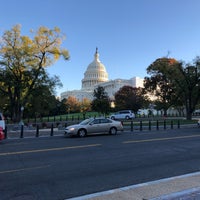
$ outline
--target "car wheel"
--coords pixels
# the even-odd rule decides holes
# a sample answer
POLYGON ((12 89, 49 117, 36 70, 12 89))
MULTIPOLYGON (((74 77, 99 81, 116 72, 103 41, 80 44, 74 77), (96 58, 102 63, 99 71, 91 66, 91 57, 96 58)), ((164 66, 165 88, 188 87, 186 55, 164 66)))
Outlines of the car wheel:
POLYGON ((128 116, 126 116, 125 119, 129 120, 131 118, 128 116))
POLYGON ((78 136, 81 137, 85 137, 86 135, 86 130, 82 129, 81 128, 78 132, 78 136))
POLYGON ((114 120, 115 120, 115 117, 112 116, 111 119, 114 120))
POLYGON ((110 128, 110 134, 112 135, 116 135, 117 133, 117 129, 115 127, 111 127, 113 128, 110 128))

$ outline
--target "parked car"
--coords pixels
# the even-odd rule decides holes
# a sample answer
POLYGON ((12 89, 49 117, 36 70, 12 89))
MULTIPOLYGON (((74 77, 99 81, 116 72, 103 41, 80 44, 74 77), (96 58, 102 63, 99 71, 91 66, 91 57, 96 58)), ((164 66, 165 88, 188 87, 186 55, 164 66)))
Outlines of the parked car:
POLYGON ((2 129, 5 130, 5 122, 4 117, 2 113, 0 113, 0 127, 4 128, 2 129))
POLYGON ((119 119, 131 119, 135 118, 135 114, 130 110, 121 110, 123 111, 119 111, 111 115, 110 118, 114 120, 119 119))
POLYGON ((75 136, 76 135, 80 137, 85 137, 86 135, 97 134, 107 133, 110 134, 117 134, 117 131, 123 131, 123 126, 121 122, 119 121, 115 121, 111 119, 105 118, 88 118, 90 119, 85 119, 85 120, 78 124, 72 125, 65 128, 65 135, 71 136, 75 136))

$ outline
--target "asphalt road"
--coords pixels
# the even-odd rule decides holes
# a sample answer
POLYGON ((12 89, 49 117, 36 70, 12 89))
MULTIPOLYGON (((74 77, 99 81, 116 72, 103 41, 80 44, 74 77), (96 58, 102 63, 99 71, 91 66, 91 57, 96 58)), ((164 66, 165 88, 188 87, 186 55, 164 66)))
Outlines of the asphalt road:
POLYGON ((126 132, 113 136, 108 135, 92 136, 84 138, 65 138, 61 136, 37 138, 9 139, 0 142, 0 200, 61 200, 73 197, 116 188, 179 175, 195 172, 200 170, 200 128, 192 128, 190 129, 168 130, 162 131, 140 132, 136 133, 126 132))

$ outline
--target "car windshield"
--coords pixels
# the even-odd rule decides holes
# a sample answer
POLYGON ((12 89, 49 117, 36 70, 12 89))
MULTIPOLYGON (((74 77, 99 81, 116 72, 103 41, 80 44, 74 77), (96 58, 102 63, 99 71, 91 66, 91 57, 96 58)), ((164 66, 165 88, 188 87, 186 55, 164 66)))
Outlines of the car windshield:
POLYGON ((79 124, 81 125, 85 125, 91 122, 93 119, 89 118, 91 119, 86 119, 79 124))

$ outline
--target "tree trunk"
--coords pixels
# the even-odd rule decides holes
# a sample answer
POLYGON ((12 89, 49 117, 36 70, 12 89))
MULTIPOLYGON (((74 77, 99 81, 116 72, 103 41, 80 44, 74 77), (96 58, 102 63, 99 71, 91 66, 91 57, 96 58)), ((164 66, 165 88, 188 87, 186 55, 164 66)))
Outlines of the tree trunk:
POLYGON ((191 92, 188 96, 188 98, 186 100, 186 119, 188 120, 192 120, 192 114, 194 110, 194 108, 192 106, 192 99, 191 92))
POLYGON ((167 109, 164 109, 164 117, 167 117, 167 109))
POLYGON ((192 120, 192 113, 191 112, 187 112, 186 117, 187 120, 192 120))

